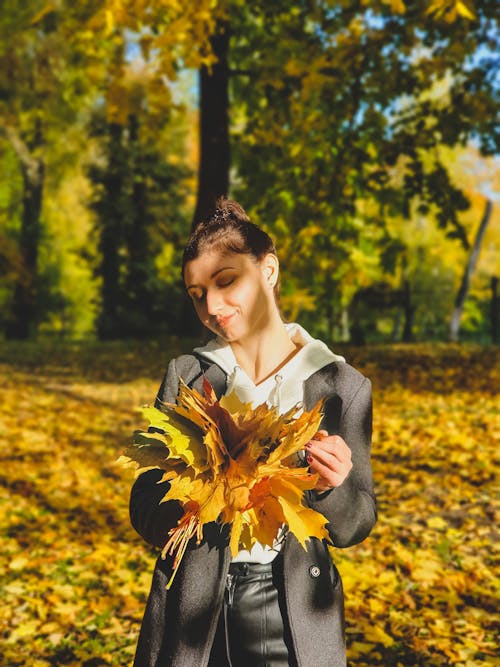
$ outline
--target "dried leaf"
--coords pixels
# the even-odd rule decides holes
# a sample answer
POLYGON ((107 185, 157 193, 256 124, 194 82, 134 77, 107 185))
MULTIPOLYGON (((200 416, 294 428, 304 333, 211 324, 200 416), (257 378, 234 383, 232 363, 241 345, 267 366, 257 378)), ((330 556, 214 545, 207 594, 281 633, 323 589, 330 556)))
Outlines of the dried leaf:
POLYGON ((162 501, 177 500, 186 511, 177 527, 171 531, 162 554, 174 555, 172 582, 189 540, 195 535, 199 539, 203 525, 216 520, 230 525, 230 549, 234 556, 241 546, 250 549, 257 540, 271 547, 284 521, 305 549, 307 540, 313 537, 330 540, 324 525, 328 522, 321 514, 303 505, 304 490, 314 488, 318 478, 303 468, 298 469, 291 464, 291 455, 302 449, 307 441, 317 432, 321 419, 321 403, 296 418, 296 407, 281 415, 264 404, 252 410, 233 393, 219 401, 208 380, 203 378, 204 396, 181 383, 177 404, 166 404, 164 412, 148 407, 143 411, 153 429, 161 429, 162 433, 152 435, 139 432, 134 445, 126 450, 126 455, 140 464, 154 465, 167 471, 161 481, 169 481, 170 486, 162 501))

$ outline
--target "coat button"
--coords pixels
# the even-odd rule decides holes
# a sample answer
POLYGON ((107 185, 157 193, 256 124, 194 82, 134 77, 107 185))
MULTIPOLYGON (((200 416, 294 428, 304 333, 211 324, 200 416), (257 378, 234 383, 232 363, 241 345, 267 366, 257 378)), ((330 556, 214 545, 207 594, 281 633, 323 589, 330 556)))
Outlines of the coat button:
POLYGON ((312 565, 309 569, 309 574, 314 578, 315 578, 319 577, 321 572, 320 568, 316 565, 312 565))

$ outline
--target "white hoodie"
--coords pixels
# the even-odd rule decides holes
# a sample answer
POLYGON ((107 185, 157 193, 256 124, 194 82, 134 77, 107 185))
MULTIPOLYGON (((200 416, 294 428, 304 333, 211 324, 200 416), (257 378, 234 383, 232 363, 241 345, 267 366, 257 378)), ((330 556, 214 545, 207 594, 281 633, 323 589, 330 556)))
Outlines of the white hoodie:
POLYGON ((285 325, 292 342, 301 347, 297 353, 281 368, 277 374, 256 385, 238 364, 230 344, 219 338, 212 339, 207 345, 193 349, 197 354, 217 364, 228 375, 227 388, 227 394, 234 390, 242 402, 251 403, 253 408, 265 402, 270 406, 277 408, 280 415, 303 400, 303 382, 316 371, 334 361, 345 362, 344 357, 334 354, 322 341, 312 338, 310 334, 297 323, 289 323, 285 325))
MULTIPOLYGON (((345 363, 345 358, 332 352, 322 341, 312 338, 310 334, 297 323, 289 323, 285 326, 292 342, 301 347, 297 353, 273 376, 256 385, 238 364, 230 344, 219 338, 212 339, 207 345, 193 349, 197 354, 218 365, 227 375, 227 395, 234 390, 240 399, 254 408, 265 402, 282 414, 294 406, 300 409, 303 398, 303 384, 306 379, 323 367, 335 361, 345 363)), ((273 560, 281 546, 278 538, 272 549, 256 543, 250 552, 243 550, 232 561, 241 561, 267 563, 273 560)))

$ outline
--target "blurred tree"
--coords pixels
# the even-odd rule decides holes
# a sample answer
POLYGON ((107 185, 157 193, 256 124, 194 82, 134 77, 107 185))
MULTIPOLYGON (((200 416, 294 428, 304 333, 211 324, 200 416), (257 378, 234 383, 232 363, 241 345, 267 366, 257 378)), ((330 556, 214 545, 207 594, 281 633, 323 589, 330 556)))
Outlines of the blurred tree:
POLYGON ((462 3, 446 3, 446 12, 425 3, 381 2, 318 2, 257 2, 247 9, 234 2, 230 16, 233 36, 229 61, 234 75, 232 79, 233 154, 236 177, 232 190, 247 205, 254 217, 272 227, 285 251, 284 266, 296 289, 309 289, 316 297, 315 324, 329 331, 341 316, 351 247, 363 245, 362 238, 371 238, 377 255, 386 250, 386 236, 377 232, 391 215, 410 216, 411 204, 417 197, 423 212, 433 206, 438 224, 458 237, 464 234, 459 215, 469 204, 452 180, 447 167, 436 160, 431 170, 424 166, 425 153, 439 144, 460 145, 474 139, 486 154, 498 149, 494 60, 498 37, 496 2, 481 2, 474 11, 462 9, 462 3), (391 183, 391 168, 402 161, 406 172, 398 190, 391 183), (432 95, 437 83, 445 81, 441 96, 432 95))
POLYGON ((38 293, 39 245, 43 233, 42 208, 48 154, 55 135, 69 125, 78 115, 81 101, 92 85, 93 71, 84 67, 99 64, 95 44, 89 41, 89 34, 83 29, 96 3, 76 4, 62 1, 57 4, 34 0, 21 3, 12 0, 3 4, 0 19, 0 131, 2 138, 16 157, 21 180, 18 229, 9 226, 7 233, 17 241, 18 255, 10 302, 10 311, 5 319, 5 331, 9 338, 26 338, 34 332, 37 323, 38 293))
POLYGON ((44 307, 38 315, 38 333, 80 338, 93 334, 97 311, 99 285, 95 275, 96 240, 93 231, 93 218, 88 206, 91 195, 91 187, 84 168, 95 151, 95 142, 89 140, 85 124, 81 122, 65 130, 64 135, 51 145, 51 151, 48 158, 43 210, 44 232, 40 243, 37 304, 44 307))
POLYGON ((101 28, 109 34, 116 29, 126 29, 129 36, 134 34, 146 61, 152 56, 156 62, 157 70, 171 81, 177 80, 179 69, 194 68, 199 69, 199 155, 197 197, 193 218, 193 225, 211 209, 217 196, 228 193, 230 158, 229 150, 228 85, 228 65, 229 27, 226 19, 228 3, 224 0, 200 0, 196 3, 180 3, 176 0, 152 0, 146 3, 139 0, 106 0, 99 15, 101 28))
POLYGON ((0 172, 3 176, 0 180, 0 330, 4 333, 12 307, 13 291, 12 287, 21 275, 23 270, 22 258, 17 237, 20 224, 19 218, 22 195, 22 178, 19 172, 17 156, 7 143, 0 140, 0 172))
MULTIPOLYGON (((15 285, 11 290, 0 287, 3 302, 9 306, 8 335, 26 337, 37 324, 36 304, 48 298, 55 280, 41 281, 39 266, 43 195, 52 147, 73 122, 102 105, 99 134, 103 149, 93 175, 96 185, 95 210, 107 226, 99 237, 103 256, 103 308, 113 322, 128 313, 135 324, 152 316, 144 311, 150 288, 170 259, 170 249, 183 235, 167 232, 151 255, 152 238, 162 216, 153 213, 164 166, 168 165, 173 190, 172 151, 162 144, 153 106, 168 117, 174 107, 169 95, 181 69, 200 68, 200 156, 196 221, 216 195, 227 190, 229 163, 228 121, 231 116, 232 190, 256 220, 268 226, 279 241, 285 276, 282 298, 286 314, 300 317, 319 334, 347 337, 351 324, 349 307, 356 294, 385 279, 384 273, 396 268, 405 251, 400 240, 388 230, 388 221, 428 216, 463 245, 471 235, 461 216, 470 203, 452 177, 451 165, 433 150, 441 145, 455 146, 474 141, 484 155, 498 151, 497 100, 494 55, 498 48, 498 20, 494 0, 473 4, 466 0, 423 1, 373 0, 366 2, 307 0, 244 3, 240 0, 205 0, 192 4, 169 0, 110 0, 74 5, 33 0, 20 4, 12 0, 4 4, 0 25, 0 125, 2 164, 19 166, 5 202, 11 220, 1 229, 6 242, 1 261, 15 285), (147 66, 148 72, 136 109, 129 65, 134 58, 147 66), (127 174, 129 160, 134 176, 127 174)), ((406 295, 406 336, 412 336, 411 317, 419 318, 414 284, 408 276, 399 274, 395 292, 406 295)))
POLYGON ((469 292, 472 275, 476 267, 481 247, 486 230, 491 218, 492 208, 492 202, 488 199, 485 204, 484 212, 472 245, 469 248, 470 252, 462 277, 459 289, 455 299, 455 303, 450 323, 450 340, 457 342, 465 301, 469 292))
POLYGON ((490 311, 491 321, 491 339, 493 344, 500 344, 500 296, 498 292, 498 278, 494 275, 491 279, 491 307, 490 311))
POLYGON ((96 189, 92 206, 95 212, 100 257, 98 270, 101 280, 101 310, 98 322, 98 334, 103 339, 150 335, 167 320, 172 318, 173 308, 167 317, 162 291, 166 288, 158 279, 156 259, 165 241, 180 246, 180 238, 185 232, 185 218, 182 211, 185 193, 182 182, 189 173, 178 156, 183 144, 176 143, 172 130, 166 137, 165 132, 173 113, 169 90, 160 77, 143 65, 124 65, 120 78, 113 81, 109 88, 106 106, 95 115, 92 134, 98 138, 101 149, 99 157, 89 169, 89 176, 96 189))
MULTIPOLYGON (((200 160, 195 223, 216 195, 226 190, 229 151, 226 136, 228 118, 227 85, 230 80, 233 142, 233 190, 259 222, 268 223, 279 240, 288 282, 283 288, 283 302, 289 313, 310 308, 313 327, 328 335, 340 320, 345 331, 348 299, 359 282, 350 269, 354 247, 371 266, 376 256, 388 257, 398 250, 386 233, 381 233, 388 215, 410 215, 411 203, 418 197, 422 213, 432 205, 438 224, 458 237, 465 235, 457 214, 469 205, 439 160, 429 169, 423 166, 423 153, 442 143, 453 145, 475 138, 485 153, 495 151, 499 141, 493 121, 495 108, 494 53, 497 40, 495 2, 483 2, 477 8, 467 1, 409 3, 379 0, 362 3, 297 0, 293 3, 226 0, 201 6, 199 16, 173 2, 149 3, 147 9, 132 0, 112 1, 113 19, 143 35, 149 50, 158 49, 162 70, 173 79, 184 58, 200 66, 200 160), (391 167, 403 161, 406 175, 397 191, 391 184, 391 167), (187 23, 189 27, 174 35, 170 27, 187 23), (446 89, 440 96, 431 94, 444 80, 446 89)), ((407 321, 404 334, 411 339, 411 287, 405 282, 407 321)))
MULTIPOLYGON (((193 224, 212 207, 216 196, 227 192, 229 179, 229 162, 227 68, 225 57, 228 45, 228 34, 224 27, 225 3, 203 0, 196 3, 180 3, 175 0, 154 0, 146 3, 135 0, 108 0, 97 15, 95 25, 102 33, 119 35, 124 28, 129 42, 136 41, 144 60, 154 65, 158 75, 173 83, 177 80, 179 71, 188 68, 199 68, 199 135, 197 196, 192 218, 193 224)), ((199 324, 193 312, 192 306, 178 282, 175 303, 179 309, 176 319, 182 320, 182 333, 199 333, 199 324)), ((115 77, 119 80, 119 65, 115 70, 115 77)), ((174 315, 171 302, 169 314, 174 315)))
MULTIPOLYGON (((24 338, 32 334, 42 320, 61 331, 76 330, 73 315, 68 319, 71 301, 62 284, 64 257, 60 240, 65 234, 61 231, 53 245, 59 252, 45 252, 51 235, 58 233, 53 226, 49 234, 46 207, 42 208, 47 173, 61 157, 60 145, 66 140, 67 148, 83 153, 82 147, 67 140, 71 127, 78 122, 82 136, 86 132, 82 124, 95 107, 106 100, 109 134, 124 132, 128 151, 133 153, 134 176, 125 175, 135 208, 127 211, 126 238, 115 239, 104 233, 101 242, 107 258, 101 267, 106 275, 103 303, 110 309, 123 307, 123 299, 114 305, 110 277, 113 273, 113 254, 127 253, 126 285, 122 285, 128 296, 124 309, 130 314, 127 332, 140 325, 140 309, 146 309, 150 301, 143 291, 155 281, 153 270, 155 253, 146 258, 146 247, 157 240, 161 254, 166 224, 158 223, 155 236, 144 231, 152 226, 148 216, 166 216, 164 207, 168 199, 170 222, 175 219, 186 193, 179 184, 178 200, 172 197, 172 174, 183 172, 171 164, 185 148, 179 143, 171 147, 173 156, 169 163, 158 154, 162 139, 154 134, 159 118, 151 119, 170 106, 170 95, 163 79, 165 73, 157 68, 155 76, 147 76, 150 131, 146 140, 140 117, 132 111, 134 91, 123 86, 124 41, 122 31, 115 30, 114 14, 97 2, 86 3, 85 7, 32 0, 20 7, 18 2, 6 3, 0 21, 0 138, 10 167, 15 156, 22 180, 13 179, 6 195, 9 218, 1 228, 6 240, 2 254, 4 278, 0 287, 4 309, 3 327, 9 337, 24 338), (154 201, 162 187, 168 188, 161 205, 154 201)), ((57 168, 59 178, 75 177, 71 165, 79 163, 74 155, 66 170, 57 168)), ((144 54, 148 53, 148 36, 142 33, 140 47, 144 54)), ((91 248, 86 250, 88 266, 94 262, 91 248)), ((124 191, 117 190, 115 200, 107 204, 112 208, 124 191)), ((88 331, 88 324, 81 319, 77 329, 88 331)), ((157 281, 154 288, 165 290, 165 281, 157 281)), ((170 242, 179 230, 170 228, 170 242)), ((93 286, 86 297, 90 312, 94 307, 88 300, 93 286)), ((50 194, 57 196, 57 187, 54 183, 50 194)), ((61 217, 51 209, 54 220, 61 217)), ((158 59, 158 50, 150 56, 158 59)))
MULTIPOLYGON (((448 171, 454 187, 470 204, 467 210, 460 212, 457 219, 463 231, 458 235, 439 226, 435 220, 440 208, 432 204, 423 210, 418 199, 413 202, 408 220, 393 215, 386 220, 385 252, 381 254, 381 263, 384 268, 385 295, 401 293, 405 285, 414 311, 412 336, 418 339, 448 339, 453 306, 464 274, 468 270, 469 291, 467 300, 463 302, 462 319, 465 335, 488 341, 490 292, 491 278, 500 271, 500 228, 497 207, 493 206, 490 221, 483 226, 482 234, 478 236, 479 221, 484 217, 486 202, 498 200, 498 160, 483 157, 473 145, 464 149, 439 147, 422 156, 423 168, 433 170, 436 156, 448 171), (474 238, 481 241, 481 256, 474 272, 469 262, 474 238)), ((404 339, 401 328, 404 318, 403 303, 393 303, 393 309, 384 311, 393 319, 393 335, 395 340, 404 339)), ((391 182, 396 191, 404 177, 404 165, 400 170, 395 166, 391 176, 391 182)), ((364 320, 372 325, 377 316, 376 306, 369 311, 366 307, 362 314, 364 320)), ((386 326, 381 332, 385 337, 391 328, 386 326)), ((361 293, 356 306, 359 310, 361 293)), ((381 297, 382 311, 384 301, 381 297)))

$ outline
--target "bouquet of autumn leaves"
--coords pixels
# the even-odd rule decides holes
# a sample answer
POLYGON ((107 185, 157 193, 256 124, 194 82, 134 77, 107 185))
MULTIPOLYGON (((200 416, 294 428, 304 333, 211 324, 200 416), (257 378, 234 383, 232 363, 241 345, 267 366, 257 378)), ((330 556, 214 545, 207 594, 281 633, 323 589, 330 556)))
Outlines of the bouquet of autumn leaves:
POLYGON ((271 546, 284 523, 305 549, 309 537, 329 540, 325 516, 302 504, 304 491, 314 488, 318 479, 305 468, 294 465, 295 456, 317 432, 321 418, 321 404, 295 418, 296 407, 281 415, 264 403, 253 410, 233 393, 218 400, 210 383, 205 379, 203 383, 203 395, 181 382, 176 404, 163 404, 164 411, 149 407, 143 408, 143 413, 150 423, 150 431, 136 431, 133 444, 126 448, 119 461, 126 464, 135 463, 138 475, 148 469, 157 468, 166 471, 158 483, 169 481, 169 488, 161 502, 177 500, 185 511, 175 528, 171 529, 161 556, 173 556, 173 574, 166 588, 171 584, 190 539, 194 537, 201 542, 204 524, 215 521, 230 525, 230 548, 233 556, 242 548, 250 550, 255 542, 271 546))

